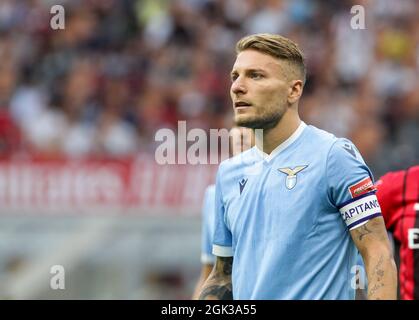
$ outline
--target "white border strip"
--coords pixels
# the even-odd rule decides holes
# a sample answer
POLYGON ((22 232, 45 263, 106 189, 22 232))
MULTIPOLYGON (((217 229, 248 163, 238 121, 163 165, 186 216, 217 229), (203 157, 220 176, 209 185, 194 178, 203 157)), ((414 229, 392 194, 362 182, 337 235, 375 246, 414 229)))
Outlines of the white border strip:
POLYGON ((212 252, 215 256, 224 257, 231 257, 233 256, 233 252, 232 247, 221 246, 217 245, 215 245, 214 243, 212 252))
POLYGON ((298 128, 296 130, 289 138, 275 148, 269 155, 264 152, 261 150, 255 145, 254 147, 256 151, 262 158, 268 162, 269 162, 278 154, 294 142, 299 138, 303 131, 307 126, 303 121, 301 121, 298 128))

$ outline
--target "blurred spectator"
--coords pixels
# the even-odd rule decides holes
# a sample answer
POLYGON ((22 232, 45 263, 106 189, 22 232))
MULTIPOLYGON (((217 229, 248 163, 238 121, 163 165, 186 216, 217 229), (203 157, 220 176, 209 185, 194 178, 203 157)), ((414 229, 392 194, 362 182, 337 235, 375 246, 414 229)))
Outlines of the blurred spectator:
POLYGON ((188 128, 201 127, 206 130, 222 126, 231 111, 229 93, 229 73, 234 56, 231 47, 243 34, 261 32, 281 33, 297 41, 307 55, 308 79, 301 108, 306 121, 342 136, 352 137, 377 177, 384 172, 418 163, 419 147, 417 142, 419 115, 419 8, 415 0, 328 1, 290 0, 173 0, 110 0, 62 1, 66 11, 65 30, 52 30, 49 25, 51 1, 2 0, 0 5, 0 151, 3 157, 19 152, 49 156, 89 157, 93 156, 122 157, 134 155, 138 152, 154 152, 154 134, 161 127, 176 129, 178 120, 187 120, 188 128), (351 5, 364 5, 367 19, 365 31, 350 29, 351 5))

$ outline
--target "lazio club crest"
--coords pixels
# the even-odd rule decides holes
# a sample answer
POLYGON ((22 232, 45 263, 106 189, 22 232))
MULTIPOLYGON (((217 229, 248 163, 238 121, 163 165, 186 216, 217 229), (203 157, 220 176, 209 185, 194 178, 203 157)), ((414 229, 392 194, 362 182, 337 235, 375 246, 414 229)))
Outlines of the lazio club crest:
POLYGON ((286 187, 290 190, 294 188, 297 183, 297 174, 306 168, 309 165, 305 165, 301 166, 298 166, 293 169, 289 168, 280 168, 277 170, 287 175, 285 182, 286 187))

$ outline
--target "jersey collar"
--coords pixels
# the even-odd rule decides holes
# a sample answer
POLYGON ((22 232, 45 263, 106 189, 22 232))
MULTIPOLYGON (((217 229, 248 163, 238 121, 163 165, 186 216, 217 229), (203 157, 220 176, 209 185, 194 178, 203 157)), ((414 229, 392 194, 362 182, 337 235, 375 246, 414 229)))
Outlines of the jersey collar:
POLYGON ((269 162, 278 154, 297 140, 300 136, 307 125, 302 121, 301 122, 299 126, 296 130, 290 137, 275 148, 269 155, 261 150, 256 146, 253 147, 253 148, 259 156, 263 158, 265 161, 269 162))

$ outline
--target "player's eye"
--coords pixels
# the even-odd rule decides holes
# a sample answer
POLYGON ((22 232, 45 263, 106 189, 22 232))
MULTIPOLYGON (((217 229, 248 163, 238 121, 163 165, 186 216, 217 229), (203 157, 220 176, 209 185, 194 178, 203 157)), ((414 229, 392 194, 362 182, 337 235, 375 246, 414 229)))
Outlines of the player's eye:
POLYGON ((262 77, 264 76, 260 73, 256 72, 252 72, 250 75, 251 78, 256 80, 264 78, 262 77))
POLYGON ((238 77, 238 75, 236 74, 232 74, 231 77, 231 82, 234 82, 238 77))

